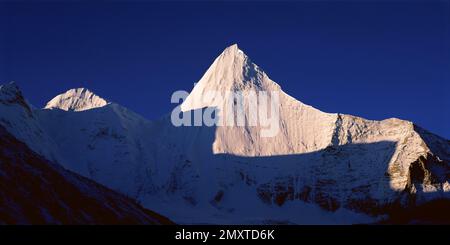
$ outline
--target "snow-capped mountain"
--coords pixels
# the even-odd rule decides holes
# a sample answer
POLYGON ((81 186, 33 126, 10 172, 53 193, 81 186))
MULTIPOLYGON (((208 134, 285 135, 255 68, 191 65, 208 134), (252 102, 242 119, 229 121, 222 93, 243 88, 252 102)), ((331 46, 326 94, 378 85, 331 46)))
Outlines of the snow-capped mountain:
MULTIPOLYGON (((262 137, 261 133, 265 126, 216 126, 176 127, 172 125, 170 114, 156 121, 149 121, 121 106, 104 99, 85 89, 73 89, 52 99, 43 110, 31 108, 13 83, 0 88, 0 123, 19 139, 27 143, 33 149, 69 169, 138 200, 146 207, 161 213, 179 223, 369 223, 386 219, 403 208, 414 208, 428 203, 450 198, 450 141, 425 131, 411 122, 393 118, 381 121, 373 121, 349 115, 323 112, 303 103, 288 95, 239 49, 237 45, 231 45, 219 55, 182 104, 181 111, 195 113, 218 107, 217 101, 206 98, 211 90, 225 95, 228 91, 253 92, 277 92, 279 104, 279 132, 273 137, 262 137)), ((250 121, 252 111, 245 111, 244 121, 250 121)), ((225 98, 224 103, 235 103, 225 98)))
POLYGON ((0 117, 1 125, 3 126, 20 141, 25 142, 31 149, 39 154, 46 156, 50 160, 55 161, 59 161, 62 159, 57 156, 56 144, 55 143, 44 130, 41 125, 40 119, 36 115, 36 109, 34 108, 26 101, 18 87, 13 81, 11 83, 0 86, 0 117))
POLYGON ((58 96, 46 105, 52 109, 35 111, 36 116, 40 119, 40 123, 51 139, 58 143, 58 152, 64 160, 61 164, 66 168, 88 177, 96 181, 135 198, 139 196, 141 191, 149 185, 149 173, 151 169, 150 160, 152 153, 149 148, 152 142, 150 131, 151 123, 138 115, 115 103, 104 103, 100 107, 98 101, 105 101, 88 90, 84 89, 77 89, 58 96), (92 108, 87 111, 82 108, 92 108), (83 91, 81 94, 74 91, 83 91), (66 98, 60 102, 60 98, 66 98), (64 102, 70 101, 70 104, 64 102))
POLYGON ((45 109, 51 109, 56 108, 67 111, 82 111, 105 106, 109 103, 102 98, 96 95, 87 89, 85 88, 79 88, 75 89, 72 89, 64 93, 57 96, 46 104, 45 109))
MULTIPOLYGON (((204 102, 209 91, 278 91, 280 95, 280 133, 274 137, 260 137, 261 127, 237 127, 219 126, 213 129, 204 128, 177 130, 163 134, 166 141, 172 135, 176 135, 172 142, 181 146, 178 151, 171 150, 171 156, 177 155, 186 162, 179 161, 175 168, 180 169, 173 178, 181 189, 190 194, 185 198, 203 203, 212 203, 219 210, 231 210, 246 209, 245 214, 255 213, 257 220, 272 213, 264 207, 258 212, 258 201, 277 206, 289 206, 298 200, 316 204, 329 211, 351 210, 372 215, 391 213, 396 205, 416 205, 434 198, 448 198, 450 189, 449 180, 450 167, 449 160, 450 145, 448 141, 418 128, 411 122, 393 118, 381 121, 373 121, 349 115, 324 113, 289 96, 240 50, 234 45, 225 50, 214 62, 197 84, 181 107, 185 111, 213 107, 218 104, 204 102), (177 135, 190 135, 181 141, 177 135), (179 177, 179 171, 187 173, 179 177)), ((291 211, 290 220, 302 223, 303 216, 309 212, 299 210, 291 211)), ((250 120, 248 111, 245 115, 245 122, 250 120)), ((347 222, 340 219, 326 222, 347 222)), ((164 162, 176 162, 174 158, 164 162)))

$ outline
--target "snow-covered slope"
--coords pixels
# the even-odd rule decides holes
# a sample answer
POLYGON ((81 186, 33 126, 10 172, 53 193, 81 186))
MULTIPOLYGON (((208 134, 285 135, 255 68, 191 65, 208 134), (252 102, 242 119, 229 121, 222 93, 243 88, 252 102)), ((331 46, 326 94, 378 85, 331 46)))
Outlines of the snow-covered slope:
MULTIPOLYGON (((48 110, 35 111, 36 116, 40 119, 41 125, 47 133, 58 145, 58 151, 65 159, 61 163, 64 167, 128 195, 134 198, 138 197, 142 191, 150 186, 151 181, 152 161, 148 160, 153 156, 150 148, 152 140, 150 132, 151 123, 138 115, 115 103, 110 103, 105 106, 93 109, 80 111, 48 110)), ((88 101, 84 101, 80 98, 72 98, 80 103, 89 107, 93 106, 88 101)), ((102 99, 95 95, 91 95, 96 98, 102 99)))
MULTIPOLYGON (((206 98, 211 91, 224 94, 230 91, 246 93, 263 91, 268 93, 277 92, 279 104, 279 132, 273 137, 262 137, 261 133, 266 125, 176 127, 172 125, 170 115, 151 122, 119 105, 109 102, 85 90, 72 90, 51 100, 44 110, 28 109, 23 99, 3 99, 1 122, 9 130, 32 146, 35 141, 49 142, 40 151, 47 156, 56 155, 64 167, 139 200, 145 206, 166 215, 175 221, 191 223, 360 223, 376 221, 398 211, 400 207, 415 207, 431 200, 448 199, 450 191, 450 146, 449 141, 419 128, 411 122, 393 118, 381 121, 373 121, 349 115, 326 113, 298 101, 281 90, 280 86, 274 82, 234 44, 223 51, 196 85, 180 108, 185 112, 201 112, 221 105, 206 98)), ((250 110, 244 113, 246 123, 250 119, 250 110)), ((225 103, 234 103, 225 97, 225 103)))
MULTIPOLYGON (((222 106, 212 103, 204 103, 206 94, 211 91, 218 91, 222 94, 232 91, 239 91, 243 93, 251 91, 257 92, 262 91, 270 92, 275 91, 279 93, 280 111, 280 128, 281 132, 274 137, 260 137, 261 131, 261 125, 254 127, 218 127, 213 147, 213 153, 227 153, 246 156, 266 156, 295 153, 310 152, 325 148, 332 140, 337 114, 324 113, 310 106, 301 103, 283 92, 278 84, 274 82, 234 44, 225 50, 214 62, 194 88, 181 107, 184 111, 208 107, 222 106)), ((249 111, 245 115, 245 121, 249 121, 249 111)), ((224 104, 228 104, 228 98, 224 95, 225 99, 224 104)))
POLYGON ((59 161, 62 159, 58 156, 56 144, 49 136, 42 126, 39 118, 36 116, 35 109, 26 101, 17 85, 13 82, 0 86, 0 126, 4 127, 15 136, 19 140, 26 143, 33 151, 46 156, 50 160, 55 161, 59 161))
POLYGON ((171 224, 169 220, 162 216, 143 208, 131 199, 102 186, 86 178, 65 170, 60 166, 48 161, 31 150, 24 144, 16 139, 2 127, 0 127, 0 224, 171 224))

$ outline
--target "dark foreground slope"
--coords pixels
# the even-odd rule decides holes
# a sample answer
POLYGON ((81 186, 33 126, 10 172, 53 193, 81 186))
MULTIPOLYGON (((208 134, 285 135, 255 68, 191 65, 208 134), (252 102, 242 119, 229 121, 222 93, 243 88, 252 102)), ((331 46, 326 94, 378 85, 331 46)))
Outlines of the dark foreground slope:
POLYGON ((26 145, 19 141, 0 126, 0 224, 171 224, 169 220, 162 216, 143 208, 132 200, 88 179, 66 170, 56 164, 50 162, 29 149, 26 145))

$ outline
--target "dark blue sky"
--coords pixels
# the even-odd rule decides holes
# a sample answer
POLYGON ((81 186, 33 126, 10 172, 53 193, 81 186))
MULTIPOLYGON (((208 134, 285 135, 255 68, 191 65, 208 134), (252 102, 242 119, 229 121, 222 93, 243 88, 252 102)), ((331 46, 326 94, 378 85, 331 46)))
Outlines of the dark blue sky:
POLYGON ((190 90, 221 51, 235 42, 289 94, 306 103, 327 112, 339 112, 361 116, 370 119, 380 119, 395 117, 414 121, 419 125, 450 139, 450 6, 449 1, 380 3, 372 2, 355 3, 351 1, 314 3, 308 2, 252 2, 218 3, 196 2, 181 3, 143 2, 125 3, 0 3, 0 83, 16 80, 30 102, 40 107, 57 94, 74 87, 87 87, 101 96, 121 104, 151 119, 156 118, 171 111, 170 97, 173 91, 181 89, 190 90))

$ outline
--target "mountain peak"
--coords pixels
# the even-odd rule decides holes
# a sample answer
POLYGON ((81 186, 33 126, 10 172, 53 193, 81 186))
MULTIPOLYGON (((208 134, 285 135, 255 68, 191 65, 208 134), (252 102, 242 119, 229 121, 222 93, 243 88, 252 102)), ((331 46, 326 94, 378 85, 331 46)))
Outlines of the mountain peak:
POLYGON ((222 54, 225 55, 245 55, 243 51, 240 49, 239 48, 237 44, 232 44, 234 45, 229 46, 226 48, 225 49, 222 54))
POLYGON ((234 45, 229 46, 223 50, 223 52, 217 57, 216 61, 219 61, 218 67, 219 66, 223 68, 242 68, 246 66, 250 66, 254 65, 247 55, 239 48, 237 44, 232 44, 234 45))
POLYGON ((183 111, 196 109, 205 107, 216 106, 215 104, 205 103, 203 96, 210 92, 218 92, 222 94, 231 91, 242 91, 242 92, 251 90, 258 91, 262 90, 266 91, 279 90, 279 86, 269 78, 259 66, 252 62, 250 58, 240 49, 237 44, 233 44, 225 49, 214 61, 183 103, 182 108, 183 111))
POLYGON ((67 111, 82 111, 91 109, 105 106, 110 103, 108 101, 98 96, 89 90, 85 88, 77 88, 68 90, 64 93, 57 96, 47 103, 44 109, 55 109, 55 108, 67 111))
POLYGON ((19 88, 15 82, 13 80, 12 82, 2 85, 0 85, 0 91, 2 99, 4 99, 7 97, 14 97, 18 95, 21 95, 21 92, 19 88))
POLYGON ((227 49, 239 49, 238 45, 239 44, 235 43, 226 48, 227 49))
POLYGON ((28 112, 29 113, 31 113, 31 107, 28 103, 23 96, 21 91, 17 84, 13 81, 7 84, 1 85, 0 86, 0 103, 8 105, 17 104, 25 108, 28 112))

